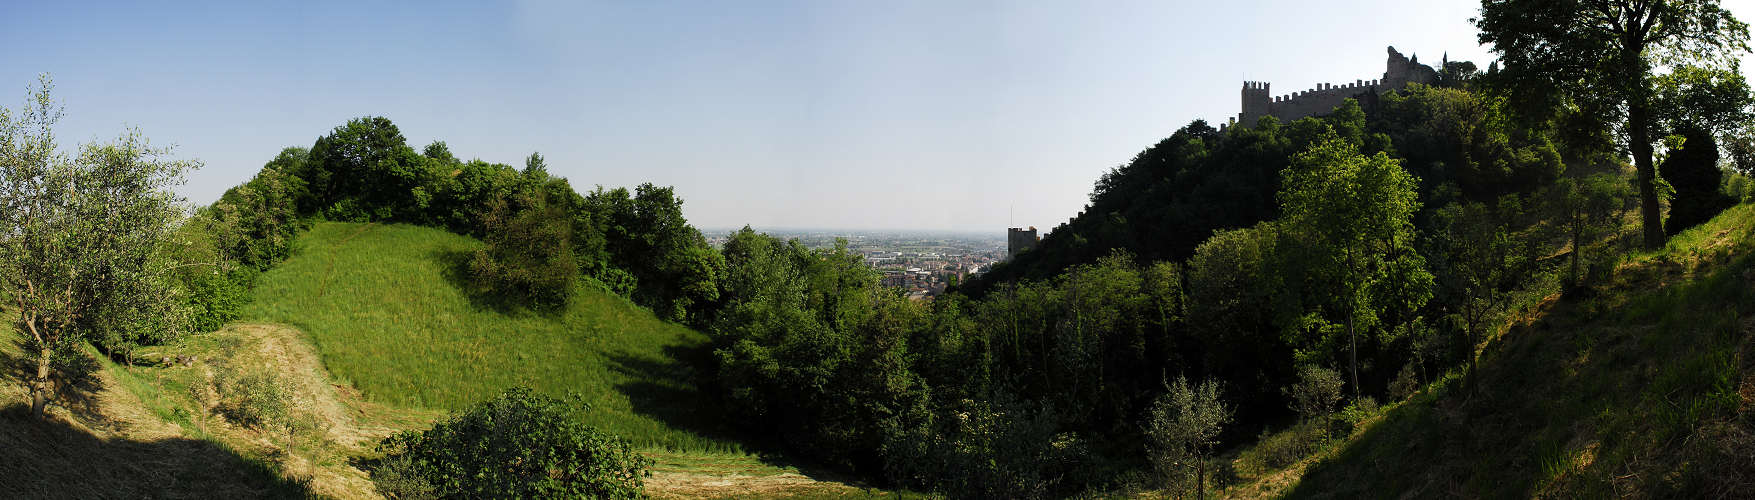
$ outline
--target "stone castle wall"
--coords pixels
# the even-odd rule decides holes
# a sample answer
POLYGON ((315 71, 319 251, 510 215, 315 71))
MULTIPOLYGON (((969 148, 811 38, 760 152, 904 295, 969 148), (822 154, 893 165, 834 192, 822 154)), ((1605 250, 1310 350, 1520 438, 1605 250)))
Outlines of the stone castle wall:
POLYGON ((1437 80, 1437 72, 1430 67, 1418 63, 1417 58, 1406 58, 1389 46, 1386 70, 1381 79, 1363 80, 1340 84, 1322 83, 1311 89, 1272 97, 1270 84, 1266 82, 1244 82, 1241 92, 1241 111, 1234 123, 1247 127, 1253 126, 1262 116, 1273 116, 1284 122, 1328 113, 1348 99, 1368 93, 1375 94, 1399 89, 1410 83, 1431 84, 1437 80))

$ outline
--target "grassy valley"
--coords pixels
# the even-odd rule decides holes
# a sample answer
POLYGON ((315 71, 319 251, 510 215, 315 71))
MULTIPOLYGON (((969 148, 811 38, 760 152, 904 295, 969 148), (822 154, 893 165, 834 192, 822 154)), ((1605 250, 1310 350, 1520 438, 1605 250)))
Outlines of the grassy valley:
POLYGON ((475 239, 430 228, 397 224, 318 223, 296 242, 295 256, 263 276, 244 315, 249 320, 292 325, 307 333, 330 373, 374 401, 415 408, 460 409, 520 383, 558 397, 577 392, 591 408, 584 420, 622 435, 642 446, 687 451, 740 451, 734 441, 703 436, 718 435, 714 413, 695 387, 691 356, 701 356, 707 337, 686 327, 661 320, 623 298, 582 286, 565 309, 556 311, 505 310, 469 294, 459 277, 464 260, 481 245, 475 239))

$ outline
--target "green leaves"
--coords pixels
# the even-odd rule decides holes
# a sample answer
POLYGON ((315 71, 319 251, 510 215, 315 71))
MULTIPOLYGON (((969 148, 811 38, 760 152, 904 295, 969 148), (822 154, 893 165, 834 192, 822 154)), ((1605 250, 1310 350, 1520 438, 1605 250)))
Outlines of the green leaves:
POLYGON ((200 162, 168 159, 169 149, 152 147, 137 130, 129 130, 112 142, 82 145, 72 159, 55 149, 52 127, 60 115, 49 94, 52 85, 45 75, 27 107, 17 114, 0 110, 0 236, 0 283, 18 315, 13 329, 37 355, 39 371, 32 384, 33 411, 40 416, 47 397, 51 357, 85 340, 107 339, 124 345, 139 337, 166 337, 182 331, 184 315, 164 275, 168 266, 157 252, 182 219, 181 201, 170 189, 182 183, 184 173, 199 167, 200 162))
POLYGON ((642 489, 645 472, 652 462, 635 452, 629 442, 582 424, 572 416, 585 408, 581 404, 548 397, 518 386, 452 416, 424 432, 405 432, 383 439, 377 448, 386 456, 371 467, 372 478, 384 493, 398 497, 425 496, 475 498, 566 498, 621 499, 645 498, 642 489))

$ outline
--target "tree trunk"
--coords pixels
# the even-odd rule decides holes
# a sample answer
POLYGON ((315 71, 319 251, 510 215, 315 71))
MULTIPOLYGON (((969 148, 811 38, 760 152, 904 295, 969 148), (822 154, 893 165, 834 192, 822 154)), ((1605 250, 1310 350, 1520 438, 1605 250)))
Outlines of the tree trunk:
POLYGON ((1661 217, 1658 196, 1656 189, 1656 176, 1651 142, 1650 121, 1651 117, 1648 87, 1644 81, 1645 75, 1644 66, 1635 52, 1628 68, 1638 71, 1630 77, 1636 79, 1630 86, 1628 100, 1630 149, 1633 155, 1637 174, 1644 245, 1647 250, 1659 249, 1664 245, 1666 238, 1661 217))
POLYGON ((1360 390, 1357 369, 1357 346, 1355 330, 1355 326, 1356 306, 1350 308, 1347 320, 1347 330, 1349 338, 1350 350, 1350 361, 1352 384, 1355 394, 1355 400, 1360 399, 1360 390))
POLYGON ((52 390, 51 381, 49 377, 52 349, 46 345, 40 347, 35 377, 31 382, 30 390, 32 398, 31 415, 41 419, 46 419, 46 407, 52 390))
POLYGON ((1206 463, 1203 458, 1197 462, 1197 498, 1204 500, 1205 496, 1204 478, 1205 478, 1204 472, 1206 463))

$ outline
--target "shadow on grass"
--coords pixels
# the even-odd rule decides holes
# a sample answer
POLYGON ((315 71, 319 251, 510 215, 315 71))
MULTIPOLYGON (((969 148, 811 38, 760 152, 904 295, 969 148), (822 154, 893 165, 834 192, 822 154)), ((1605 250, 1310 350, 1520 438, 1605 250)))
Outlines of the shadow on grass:
POLYGON ((1671 263, 1659 262, 1627 274, 1650 284, 1640 289, 1607 291, 1615 306, 1592 305, 1598 296, 1567 296, 1534 323, 1516 326, 1482 352, 1477 373, 1392 410, 1382 421, 1353 438, 1333 457, 1310 467, 1286 498, 1422 498, 1446 496, 1493 498, 1568 497, 1591 498, 1626 496, 1699 498, 1738 479, 1717 477, 1690 462, 1696 457, 1688 447, 1716 422, 1735 418, 1746 411, 1709 404, 1723 399, 1728 383, 1749 374, 1726 362, 1755 336, 1747 327, 1755 309, 1755 254, 1735 258, 1685 282, 1671 263))
MULTIPOLYGON (((76 419, 90 427, 110 424, 97 407, 97 394, 104 387, 96 375, 101 368, 99 362, 90 355, 76 349, 66 349, 51 357, 53 394, 50 405, 67 408, 76 419)), ((32 342, 25 338, 16 338, 12 349, 0 349, 0 378, 7 379, 8 383, 28 384, 35 376, 38 359, 32 356, 21 354, 35 352, 32 342)), ((28 405, 22 405, 28 414, 28 405)))
POLYGON ((665 346, 663 356, 656 358, 623 352, 607 354, 608 369, 631 379, 614 387, 628 397, 634 412, 661 422, 668 426, 710 439, 732 441, 742 437, 731 426, 718 399, 702 388, 711 387, 701 374, 712 361, 710 344, 696 347, 665 346))
POLYGON ((558 318, 566 312, 566 303, 545 303, 497 291, 481 284, 477 281, 471 268, 471 262, 474 257, 474 251, 437 249, 432 252, 432 257, 442 265, 444 279, 463 293, 472 307, 478 310, 490 310, 509 317, 520 317, 528 315, 537 315, 550 318, 558 318))
POLYGON ((59 419, 39 420, 29 415, 28 405, 17 402, 0 410, 0 491, 13 498, 309 498, 306 486, 281 479, 264 464, 247 459, 207 441, 176 438, 148 442, 99 437, 59 419))
POLYGON ((621 353, 609 354, 608 359, 610 369, 633 380, 616 384, 616 389, 629 397, 634 412, 710 440, 735 442, 765 465, 785 469, 790 468, 813 480, 839 482, 857 488, 871 488, 871 478, 859 477, 840 470, 798 458, 781 444, 738 429, 721 399, 710 392, 714 386, 707 378, 708 369, 714 361, 710 344, 695 347, 667 346, 662 359, 621 353))

